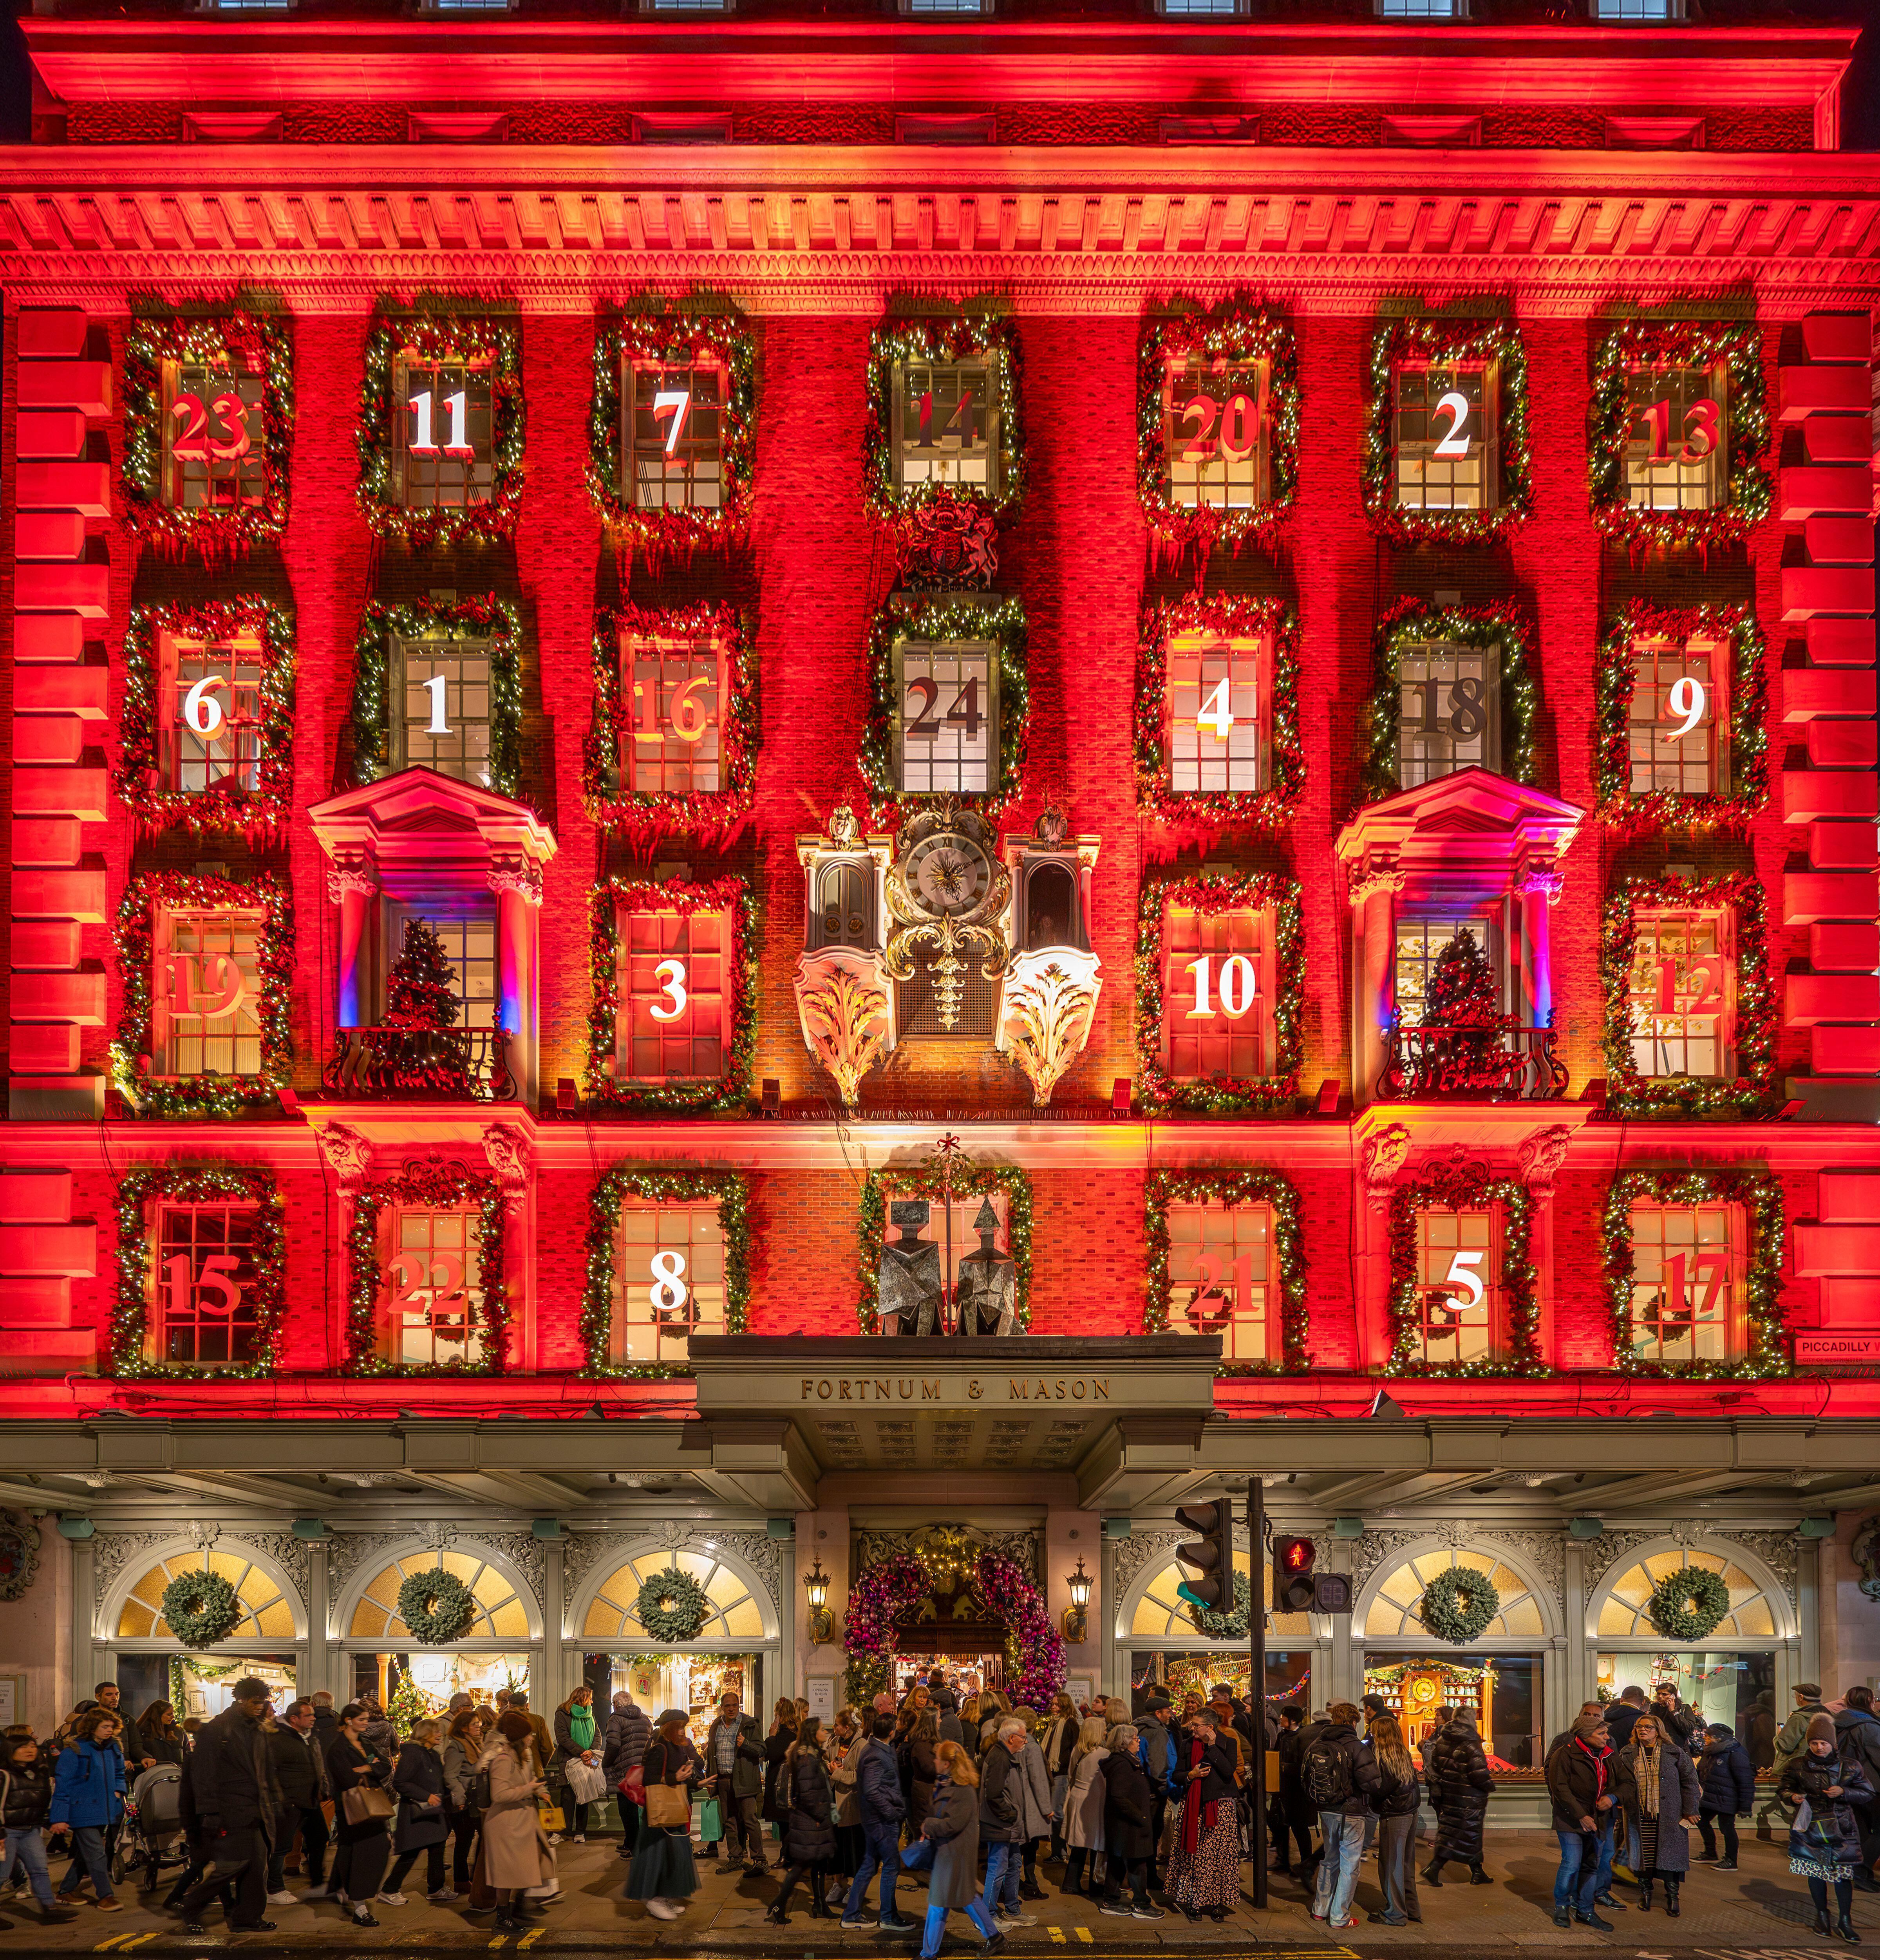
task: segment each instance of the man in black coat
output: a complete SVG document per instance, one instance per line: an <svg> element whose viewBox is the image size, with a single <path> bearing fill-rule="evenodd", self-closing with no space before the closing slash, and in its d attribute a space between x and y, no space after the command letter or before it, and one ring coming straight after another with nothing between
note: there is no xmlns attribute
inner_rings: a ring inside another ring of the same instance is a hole
<svg viewBox="0 0 1880 1960"><path fill-rule="evenodd" d="M1615 1754L1630 1743L1632 1727L1639 1717L1647 1712L1646 1699L1643 1689L1634 1685L1623 1688L1617 1703L1605 1709L1609 1734Z"/></svg>
<svg viewBox="0 0 1880 1960"><path fill-rule="evenodd" d="M915 1923L896 1911L895 1890L902 1869L898 1841L907 1809L893 1745L895 1718L884 1713L875 1716L869 1737L854 1759L858 1808L865 1848L845 1903L841 1925L851 1931L869 1927L894 1934L913 1930ZM879 1870L879 1913L872 1922L865 1915L867 1887Z"/></svg>
<svg viewBox="0 0 1880 1960"><path fill-rule="evenodd" d="M1701 1748L1702 1718L1698 1710L1682 1702L1674 1682L1662 1682L1655 1688L1657 1713L1674 1739L1689 1753L1695 1753L1691 1740L1694 1735L1700 1735L1697 1747Z"/></svg>
<svg viewBox="0 0 1880 1960"><path fill-rule="evenodd" d="M1279 1758L1278 1788L1274 1796L1281 1822L1275 1837L1276 1870L1284 1873L1289 1870L1288 1854L1291 1841L1296 1841L1298 1849L1298 1872L1302 1879L1309 1876L1314 1860L1310 1834L1315 1816L1304 1793L1300 1768L1305 1732L1305 1710L1298 1703L1284 1704L1278 1711L1282 1726L1276 1747Z"/></svg>
<svg viewBox="0 0 1880 1960"><path fill-rule="evenodd" d="M987 1873L982 1903L988 1917L996 1916L998 1929L1036 1923L1036 1917L1017 1911L1015 1900L1001 1904L1009 1869L1012 1873L1012 1892L1017 1892L1016 1869L1024 1834L1021 1794L1018 1780L1024 1774L1016 1760L1022 1754L1026 1734L1024 1723L1009 1716L1001 1720L996 1735L981 1761L979 1819L980 1842L987 1847Z"/></svg>
<svg viewBox="0 0 1880 1960"><path fill-rule="evenodd" d="M321 1805L332 1798L325 1752L318 1742L314 1702L304 1697L293 1702L266 1738L282 1806L268 1864L268 1902L288 1904L295 1898L285 1887L285 1858L295 1828L300 1832L310 1885L307 1897L325 1897L324 1862L330 1834Z"/></svg>
<svg viewBox="0 0 1880 1960"><path fill-rule="evenodd" d="M274 1930L273 1924L263 1917L267 1893L267 1870L283 1803L263 1726L270 1689L260 1679L247 1676L234 1684L229 1708L199 1732L192 1757L194 1799L213 1868L183 1899L180 1909L187 1920L196 1920L202 1906L226 1882L235 1887L236 1916L228 1922L234 1930Z"/></svg>

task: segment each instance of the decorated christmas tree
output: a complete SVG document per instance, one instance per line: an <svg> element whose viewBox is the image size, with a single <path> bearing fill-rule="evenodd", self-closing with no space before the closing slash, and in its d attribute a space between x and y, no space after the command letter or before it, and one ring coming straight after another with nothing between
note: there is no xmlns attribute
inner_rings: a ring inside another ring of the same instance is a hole
<svg viewBox="0 0 1880 1960"><path fill-rule="evenodd" d="M436 1710L437 1704L420 1688L411 1675L407 1672L400 1674L385 1712L397 1728L401 1738L408 1736L413 1723Z"/></svg>
<svg viewBox="0 0 1880 1960"><path fill-rule="evenodd" d="M455 975L438 935L423 920L413 918L406 921L403 943L388 976L386 1024L399 1028L426 1029L448 1028L455 1023L459 1013Z"/></svg>
<svg viewBox="0 0 1880 1960"><path fill-rule="evenodd" d="M1431 974L1422 1025L1442 1028L1501 1029L1512 1023L1502 1010L1499 982L1483 947L1471 934L1459 930L1441 950Z"/></svg>

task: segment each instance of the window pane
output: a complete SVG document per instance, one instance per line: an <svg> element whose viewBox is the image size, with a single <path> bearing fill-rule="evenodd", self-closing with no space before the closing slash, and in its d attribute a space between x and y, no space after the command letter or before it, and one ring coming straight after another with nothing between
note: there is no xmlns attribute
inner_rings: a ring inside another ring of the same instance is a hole
<svg viewBox="0 0 1880 1960"><path fill-rule="evenodd" d="M490 787L491 685L489 649L486 643L454 641L397 642L402 681L402 766L423 766L462 781Z"/></svg>
<svg viewBox="0 0 1880 1960"><path fill-rule="evenodd" d="M231 643L174 642L170 649L174 660L168 698L162 717L162 775L165 788L191 794L215 788L253 794L257 787L262 743L259 648L252 640Z"/></svg>
<svg viewBox="0 0 1880 1960"><path fill-rule="evenodd" d="M1196 639L1172 642L1168 649L1166 680L1171 786L1177 793L1257 791L1265 788L1262 648L1257 642Z"/></svg>
<svg viewBox="0 0 1880 1960"><path fill-rule="evenodd" d="M1395 1007L1400 1023L1406 1026L1422 1026L1427 1013L1431 978L1445 947L1458 934L1470 937L1493 959L1494 951L1488 921L1478 918L1399 918L1396 921L1394 978Z"/></svg>
<svg viewBox="0 0 1880 1960"><path fill-rule="evenodd" d="M1726 1042L1735 971L1728 950L1726 922L1720 915L1643 914L1635 917L1634 958L1630 979L1629 1001L1633 1065L1642 1076L1660 1078L1685 1076L1719 1078L1726 1073Z"/></svg>
<svg viewBox="0 0 1880 1960"><path fill-rule="evenodd" d="M223 360L212 364L174 361L165 363L164 434L166 460L165 495L171 507L185 511L231 511L261 507L266 492L267 438L263 410L265 383L263 377Z"/></svg>
<svg viewBox="0 0 1880 1960"><path fill-rule="evenodd" d="M629 362L626 395L629 409L625 478L629 501L642 508L716 511L724 501L722 450L724 415L728 394L728 376L718 363L670 365L647 362Z"/></svg>
<svg viewBox="0 0 1880 1960"><path fill-rule="evenodd" d="M1399 778L1401 787L1410 788L1471 766L1499 768L1499 645L1478 648L1450 642L1416 643L1403 649L1399 662Z"/></svg>
<svg viewBox="0 0 1880 1960"><path fill-rule="evenodd" d="M996 730L992 648L983 642L904 642L897 649L900 789L907 794L986 794L996 786Z"/></svg>
<svg viewBox="0 0 1880 1960"><path fill-rule="evenodd" d="M259 1075L261 1063L258 950L261 922L253 915L225 912L167 915L170 953L158 956L156 982L160 994L158 1074L180 1077Z"/></svg>
<svg viewBox="0 0 1880 1960"><path fill-rule="evenodd" d="M617 1066L622 1076L633 1081L715 1080L724 1074L731 923L728 912L710 911L686 915L637 912L622 914L619 923L617 981L623 1006L617 1024Z"/></svg>
<svg viewBox="0 0 1880 1960"><path fill-rule="evenodd" d="M1172 907L1165 914L1164 928L1164 1023L1169 1074L1178 1080L1204 1080L1219 1074L1240 1080L1267 1073L1269 1006L1272 985L1267 957L1271 925L1267 912L1249 907L1209 915Z"/></svg>
<svg viewBox="0 0 1880 1960"><path fill-rule="evenodd" d="M432 362L402 353L395 361L394 492L406 508L463 508L489 501L493 491L493 425L490 367L487 360Z"/></svg>
<svg viewBox="0 0 1880 1960"><path fill-rule="evenodd" d="M725 1332L724 1248L716 1203L627 1202L623 1204L615 1237L609 1357L613 1363L686 1360L693 1332L716 1334Z"/></svg>
<svg viewBox="0 0 1880 1960"><path fill-rule="evenodd" d="M1633 692L1628 727L1630 789L1643 796L1659 791L1684 795L1703 795L1719 789L1719 644L1694 640L1682 644L1665 641L1645 641L1635 644L1633 654Z"/></svg>
<svg viewBox="0 0 1880 1960"><path fill-rule="evenodd" d="M987 1194L954 1196L949 1205L937 1196L927 1198L928 1219L915 1235L918 1242L938 1248L938 1269L949 1302L956 1306L961 1262L980 1249L977 1223L983 1205L989 1205L997 1223L993 1236L993 1249L1000 1255L1009 1255L1008 1198L1002 1190ZM889 1312L882 1316L880 1332L886 1337L898 1332L897 1316ZM890 1188L884 1195L885 1205L915 1195ZM900 1227L889 1227L890 1240L897 1242L901 1236Z"/></svg>
<svg viewBox="0 0 1880 1960"><path fill-rule="evenodd" d="M1417 1213L1418 1352L1426 1360L1450 1363L1486 1357L1495 1351L1499 1312L1499 1233L1496 1228L1497 1212L1493 1207L1459 1211L1427 1208Z"/></svg>
<svg viewBox="0 0 1880 1960"><path fill-rule="evenodd" d="M250 1363L257 1358L259 1334L258 1285L253 1263L254 1208L244 1204L163 1203L158 1210L155 1233L152 1300L145 1349L150 1358L177 1366L206 1367Z"/></svg>
<svg viewBox="0 0 1880 1960"><path fill-rule="evenodd" d="M391 939L387 959L394 959L403 941L403 921L407 917L419 918L439 937L455 978L455 995L460 1008L456 1026L489 1030L495 1026L498 992L496 915L493 906L467 917L446 917L397 910L390 916Z"/></svg>

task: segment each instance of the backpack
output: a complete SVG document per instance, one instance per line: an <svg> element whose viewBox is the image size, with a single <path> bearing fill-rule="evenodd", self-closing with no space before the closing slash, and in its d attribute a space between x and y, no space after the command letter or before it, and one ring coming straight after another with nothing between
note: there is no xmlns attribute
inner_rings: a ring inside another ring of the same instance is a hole
<svg viewBox="0 0 1880 1960"><path fill-rule="evenodd" d="M1340 1809L1353 1794L1349 1754L1340 1742L1320 1738L1305 1753L1302 1764L1302 1780L1307 1799L1314 1809L1323 1812Z"/></svg>

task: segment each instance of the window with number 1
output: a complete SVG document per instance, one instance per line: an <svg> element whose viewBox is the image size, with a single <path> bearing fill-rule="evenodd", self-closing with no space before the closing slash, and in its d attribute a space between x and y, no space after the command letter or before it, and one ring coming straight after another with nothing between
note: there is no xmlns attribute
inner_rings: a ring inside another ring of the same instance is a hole
<svg viewBox="0 0 1880 1960"><path fill-rule="evenodd" d="M485 642L453 638L395 639L394 648L393 766L422 766L459 780L490 787L492 709L490 648Z"/></svg>
<svg viewBox="0 0 1880 1960"><path fill-rule="evenodd" d="M1393 377L1393 431L1397 505L1407 511L1493 511L1498 500L1499 407L1494 363L1458 361L1445 364L1404 362Z"/></svg>
<svg viewBox="0 0 1880 1960"><path fill-rule="evenodd" d="M1729 744L1719 740L1719 730L1728 727L1728 702L1722 698L1729 667L1726 641L1694 635L1688 639L1643 638L1633 642L1633 689L1627 730L1630 791L1636 796L1662 792L1693 796L1720 793L1728 788L1725 763Z"/></svg>
<svg viewBox="0 0 1880 1960"><path fill-rule="evenodd" d="M1742 1226L1739 1207L1728 1202L1689 1204L1636 1204L1628 1211L1631 1236L1630 1309L1633 1354L1639 1359L1664 1363L1725 1359L1743 1351Z"/></svg>
<svg viewBox="0 0 1880 1960"><path fill-rule="evenodd" d="M1197 635L1171 639L1166 655L1165 746L1169 760L1170 788L1176 793L1260 792L1268 786L1267 717L1272 660L1271 636L1243 640Z"/></svg>
<svg viewBox="0 0 1880 1960"><path fill-rule="evenodd" d="M173 509L193 511L259 510L268 496L267 439L263 411L266 383L263 375L229 359L212 361L166 361L163 368L164 501Z"/></svg>
<svg viewBox="0 0 1880 1960"><path fill-rule="evenodd" d="M728 910L713 909L691 912L623 912L619 923L617 985L621 1006L617 1024L616 1073L623 1080L654 1083L717 1080L725 1073L732 927Z"/></svg>
<svg viewBox="0 0 1880 1960"><path fill-rule="evenodd" d="M1633 965L1628 985L1632 1059L1641 1077L1724 1079L1735 1075L1732 1040L1736 969L1731 914L1726 911L1635 912Z"/></svg>
<svg viewBox="0 0 1880 1960"><path fill-rule="evenodd" d="M718 1203L623 1202L615 1233L609 1360L617 1365L648 1361L684 1361L693 1333L722 1333L725 1328L725 1252Z"/></svg>
<svg viewBox="0 0 1880 1960"><path fill-rule="evenodd" d="M387 1241L381 1248L381 1349L387 1361L402 1367L471 1366L483 1359L481 1324L484 1297L480 1281L482 1244L480 1208L473 1204L451 1208L403 1206L387 1209Z"/></svg>
<svg viewBox="0 0 1880 1960"><path fill-rule="evenodd" d="M159 637L158 693L162 706L158 724L158 765L162 788L191 796L215 790L250 795L258 789L263 743L261 695L262 658L259 640L247 635L224 642L188 640L167 632Z"/></svg>
<svg viewBox="0 0 1880 1960"><path fill-rule="evenodd" d="M1269 1309L1272 1253L1271 1208L1260 1202L1231 1205L1210 1201L1171 1203L1168 1210L1169 1316L1172 1331L1220 1336L1224 1360L1265 1360L1273 1357Z"/></svg>
<svg viewBox="0 0 1880 1960"><path fill-rule="evenodd" d="M1273 1065L1271 1009L1274 991L1270 912L1247 906L1209 913L1171 906L1165 918L1163 937L1163 1055L1169 1076L1177 1080L1257 1078L1270 1072Z"/></svg>
<svg viewBox="0 0 1880 1960"><path fill-rule="evenodd" d="M174 1367L209 1368L247 1364L257 1359L260 1335L258 1286L253 1256L257 1215L251 1204L212 1202L159 1204L151 1238L154 1252L146 1314L145 1359Z"/></svg>
<svg viewBox="0 0 1880 1960"><path fill-rule="evenodd" d="M394 362L394 437L391 468L394 501L408 509L462 509L489 501L494 492L494 433L491 365L487 358L432 360L401 351Z"/></svg>
<svg viewBox="0 0 1880 1960"><path fill-rule="evenodd" d="M657 639L623 631L620 644L621 759L622 787L634 792L714 793L723 787L721 742L725 666L724 648L710 638L683 640Z"/></svg>
<svg viewBox="0 0 1880 1960"><path fill-rule="evenodd" d="M1453 1363L1484 1358L1495 1352L1500 1309L1500 1233L1496 1207L1456 1210L1430 1206L1417 1211L1417 1356L1427 1362Z"/></svg>
<svg viewBox="0 0 1880 1960"><path fill-rule="evenodd" d="M1719 508L1727 498L1727 368L1721 364L1713 368L1639 365L1631 369L1627 377L1627 433L1624 454L1625 501L1635 508L1659 511L1701 511Z"/></svg>

